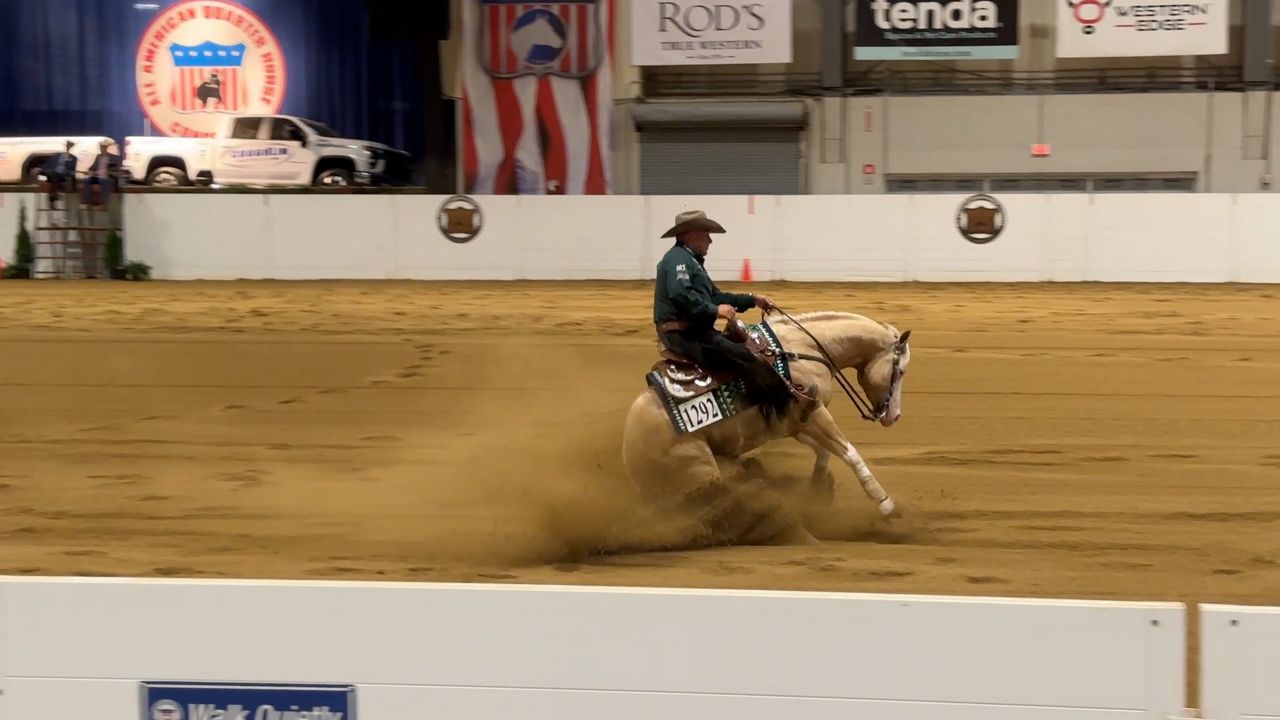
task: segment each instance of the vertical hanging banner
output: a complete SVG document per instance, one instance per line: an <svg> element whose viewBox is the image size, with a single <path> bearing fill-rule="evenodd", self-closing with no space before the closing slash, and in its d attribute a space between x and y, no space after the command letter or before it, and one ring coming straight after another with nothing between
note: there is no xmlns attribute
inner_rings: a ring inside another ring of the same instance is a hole
<svg viewBox="0 0 1280 720"><path fill-rule="evenodd" d="M615 0L562 0L558 2L518 2L511 0L463 0L464 37L461 58L463 82L463 109L461 145L465 194L608 194L611 190L611 138L615 10Z"/></svg>
<svg viewBox="0 0 1280 720"><path fill-rule="evenodd" d="M917 0L855 0L855 59L876 60L929 60L1012 59L1018 57L1018 0L952 0L948 2Z"/></svg>
<svg viewBox="0 0 1280 720"><path fill-rule="evenodd" d="M631 0L631 63L638 66L663 65L784 63L793 62L791 2L718 3L712 4L691 0Z"/></svg>
<svg viewBox="0 0 1280 720"><path fill-rule="evenodd" d="M1057 4L1056 53L1058 57L1116 57L1226 54L1229 49L1228 31L1230 20L1228 0L1204 0L1188 3L1131 2L1126 0L1055 0Z"/></svg>

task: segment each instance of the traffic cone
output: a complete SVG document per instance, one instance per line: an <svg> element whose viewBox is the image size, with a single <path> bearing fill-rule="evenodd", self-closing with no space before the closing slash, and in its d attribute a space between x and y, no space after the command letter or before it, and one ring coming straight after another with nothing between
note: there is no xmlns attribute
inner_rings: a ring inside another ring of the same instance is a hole
<svg viewBox="0 0 1280 720"><path fill-rule="evenodd" d="M750 261L749 259L744 259L741 271L740 278L741 282L753 282L753 276Z"/></svg>

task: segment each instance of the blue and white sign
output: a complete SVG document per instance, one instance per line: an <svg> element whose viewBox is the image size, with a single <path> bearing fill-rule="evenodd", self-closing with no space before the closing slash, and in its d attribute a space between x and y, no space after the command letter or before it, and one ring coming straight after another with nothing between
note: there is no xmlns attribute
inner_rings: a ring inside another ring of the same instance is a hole
<svg viewBox="0 0 1280 720"><path fill-rule="evenodd" d="M355 685L263 684L145 682L141 684L141 720L355 720Z"/></svg>
<svg viewBox="0 0 1280 720"><path fill-rule="evenodd" d="M260 169L279 166L293 161L298 153L298 148L282 144L263 145L258 141L245 141L239 146L223 147L219 153L220 164L229 168Z"/></svg>

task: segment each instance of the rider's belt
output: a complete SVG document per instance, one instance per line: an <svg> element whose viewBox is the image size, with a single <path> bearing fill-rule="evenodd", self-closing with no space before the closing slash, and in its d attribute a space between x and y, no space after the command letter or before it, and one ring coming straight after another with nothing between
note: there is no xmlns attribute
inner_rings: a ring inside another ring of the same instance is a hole
<svg viewBox="0 0 1280 720"><path fill-rule="evenodd" d="M672 320L656 324L656 329L659 334L675 331L684 330L690 327L690 323L688 321L678 320Z"/></svg>

